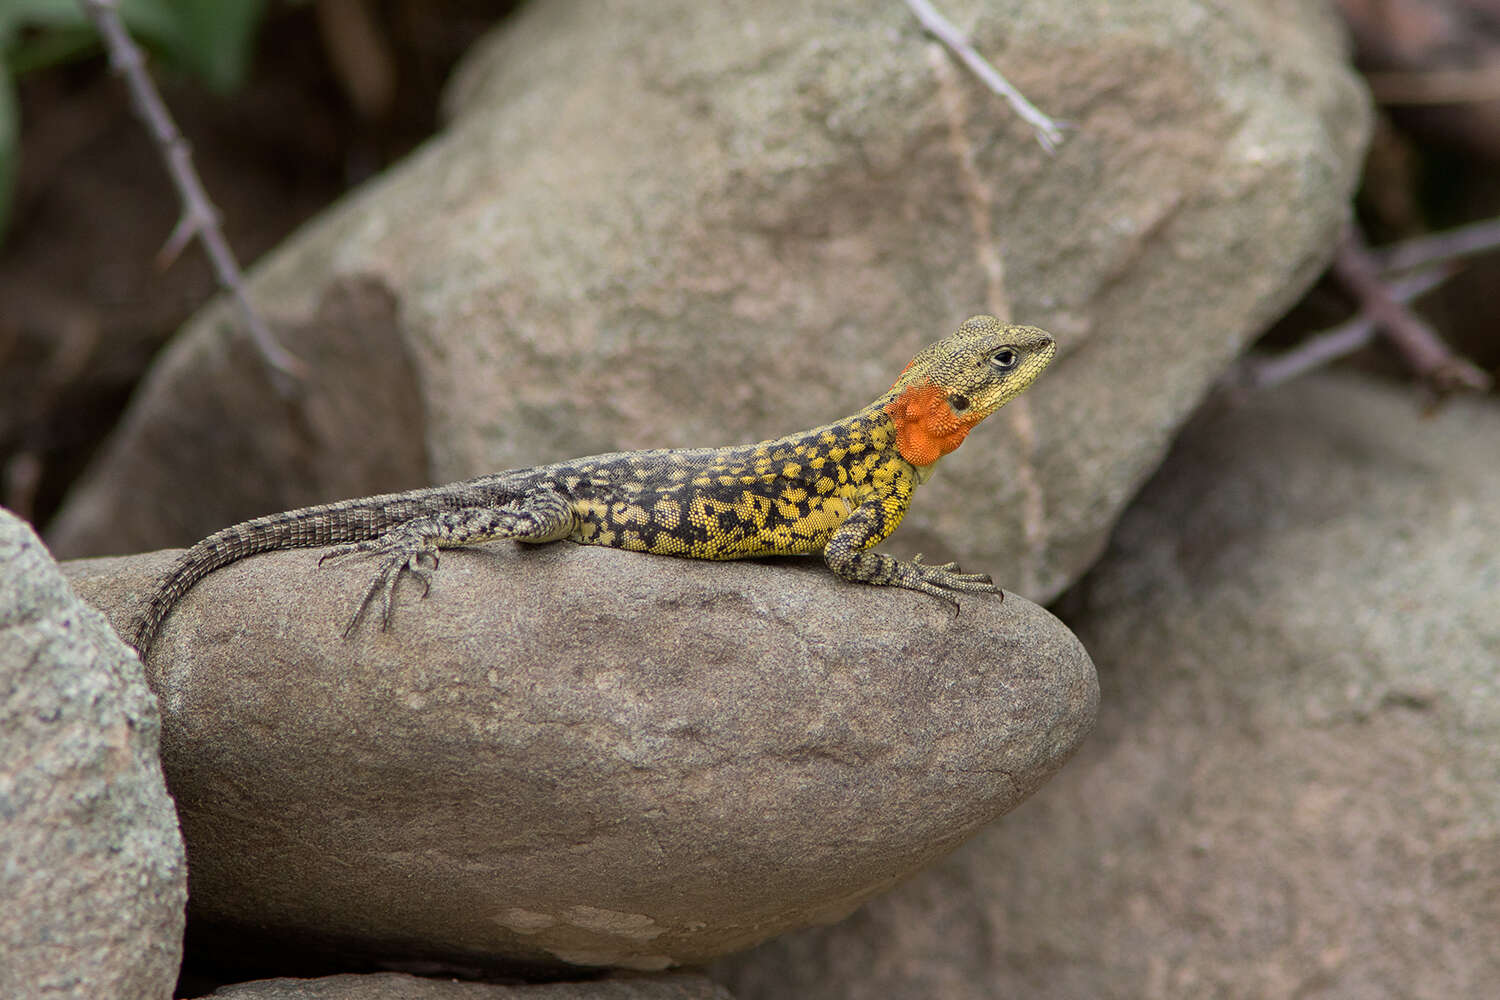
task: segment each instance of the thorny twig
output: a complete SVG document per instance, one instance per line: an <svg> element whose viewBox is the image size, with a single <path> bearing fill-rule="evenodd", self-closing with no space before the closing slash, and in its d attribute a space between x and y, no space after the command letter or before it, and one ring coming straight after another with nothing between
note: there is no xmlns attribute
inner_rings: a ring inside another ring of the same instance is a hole
<svg viewBox="0 0 1500 1000"><path fill-rule="evenodd" d="M1416 371L1440 393L1462 390L1485 390L1493 383L1490 375L1452 352L1431 327L1406 308L1406 304L1437 287L1457 272L1460 259L1500 247L1500 220L1489 220L1441 233L1419 237L1373 251L1366 248L1352 226L1343 237L1334 266L1335 275L1359 298L1361 309L1357 316L1273 357L1245 360L1231 381L1242 388L1266 388L1283 383L1366 346L1382 331L1399 348Z"/></svg>
<svg viewBox="0 0 1500 1000"><path fill-rule="evenodd" d="M1271 357L1247 359L1233 381L1237 386L1248 389L1263 389L1282 384L1356 351L1371 343L1380 331L1377 321L1367 312L1361 312L1352 319L1309 338L1293 348ZM1389 290L1391 296L1402 303L1409 302L1442 284L1455 272L1450 266L1437 265L1392 283Z"/></svg>
<svg viewBox="0 0 1500 1000"><path fill-rule="evenodd" d="M1500 219L1489 219L1437 233L1412 238L1389 246L1370 250L1371 255L1384 272L1398 272L1410 270L1440 261L1455 261L1462 258L1500 249Z"/></svg>
<svg viewBox="0 0 1500 1000"><path fill-rule="evenodd" d="M230 293L241 311L253 342L267 364L276 372L291 379L303 379L307 366L280 345L251 305L245 291L243 277L219 225L218 215L192 164L189 145L173 121L146 69L141 51L131 39L117 13L117 0L80 0L103 40L113 70L126 81L135 107L161 151L165 164L184 207L180 218L158 257L168 265L195 235L205 247L221 287Z"/></svg>
<svg viewBox="0 0 1500 1000"><path fill-rule="evenodd" d="M1370 71L1363 74L1376 102L1383 105L1426 105L1488 102L1500 98L1500 63L1482 66L1412 71Z"/></svg>
<svg viewBox="0 0 1500 1000"><path fill-rule="evenodd" d="M1393 297L1381 277L1379 266L1366 247L1358 230L1350 224L1341 239L1333 264L1333 274L1359 301L1362 307L1380 326L1388 339L1403 354L1418 376L1426 380L1440 393L1463 390L1486 391L1493 381L1487 373L1453 352L1430 325Z"/></svg>
<svg viewBox="0 0 1500 1000"><path fill-rule="evenodd" d="M1049 153L1053 153L1063 138L1064 123L1057 122L1039 110L1018 90L1005 79L973 46L963 33L934 8L927 0L906 0L907 4L926 30L949 48L992 90L1007 100L1015 112L1035 129L1038 142Z"/></svg>

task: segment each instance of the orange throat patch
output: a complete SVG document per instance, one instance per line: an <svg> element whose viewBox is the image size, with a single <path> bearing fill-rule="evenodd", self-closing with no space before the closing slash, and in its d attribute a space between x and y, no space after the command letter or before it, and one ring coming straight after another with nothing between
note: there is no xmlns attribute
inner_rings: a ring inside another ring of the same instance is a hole
<svg viewBox="0 0 1500 1000"><path fill-rule="evenodd" d="M897 448L903 459L914 466L921 467L929 465L957 448L977 420L964 421L954 414L943 387L930 383L910 386L883 408L891 418L897 431Z"/></svg>

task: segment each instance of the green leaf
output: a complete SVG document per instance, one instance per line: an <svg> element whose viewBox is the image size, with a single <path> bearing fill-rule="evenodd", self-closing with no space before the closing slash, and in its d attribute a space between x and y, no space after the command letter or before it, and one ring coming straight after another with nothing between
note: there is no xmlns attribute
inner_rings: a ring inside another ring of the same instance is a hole
<svg viewBox="0 0 1500 1000"><path fill-rule="evenodd" d="M234 89L243 82L248 72L255 34L267 6L265 0L151 0L156 4L170 9L177 37L170 52L178 63L201 78L212 88L222 92Z"/></svg>
<svg viewBox="0 0 1500 1000"><path fill-rule="evenodd" d="M119 14L134 39L154 51L167 62L198 77L211 88L224 93L242 84L248 72L256 30L265 13L268 0L119 0ZM18 74L68 61L97 47L92 25L78 0L0 0L0 235L8 222L19 161L19 109L12 81ZM23 37L22 29L36 29Z"/></svg>
<svg viewBox="0 0 1500 1000"><path fill-rule="evenodd" d="M92 23L85 13L80 0L0 0L0 47L12 40L23 27L68 30L83 29L92 30ZM120 15L132 34L157 39L181 34L177 24L180 19L169 0L120 0L118 7Z"/></svg>
<svg viewBox="0 0 1500 1000"><path fill-rule="evenodd" d="M151 48L172 65L202 79L210 88L223 92L239 87L247 75L256 31L267 7L267 0L119 0L119 13L135 41ZM49 65L51 60L79 50L75 32L93 30L78 0L0 0L0 51L8 51L9 72ZM66 44L53 37L17 44L20 29L27 26L65 34Z"/></svg>
<svg viewBox="0 0 1500 1000"><path fill-rule="evenodd" d="M86 22L80 4L74 0L0 0L0 48L6 48L23 26L52 27L75 27Z"/></svg>

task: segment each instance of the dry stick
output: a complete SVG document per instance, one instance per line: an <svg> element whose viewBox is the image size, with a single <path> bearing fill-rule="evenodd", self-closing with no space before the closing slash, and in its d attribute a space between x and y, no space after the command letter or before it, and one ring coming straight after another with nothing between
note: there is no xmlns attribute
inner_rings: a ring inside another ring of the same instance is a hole
<svg viewBox="0 0 1500 1000"><path fill-rule="evenodd" d="M1035 129L1038 141L1048 153L1053 153L1063 137L1063 125L1041 112L1014 87L986 60L975 49L967 38L926 0L906 0L907 4L926 30L947 46L977 75L995 92L1007 100L1015 112Z"/></svg>
<svg viewBox="0 0 1500 1000"><path fill-rule="evenodd" d="M1440 285L1459 271L1453 266L1466 257L1500 249L1500 219L1490 219L1434 234L1416 237L1366 252L1386 278L1402 272L1413 272L1390 281L1385 291L1398 303L1408 303ZM1276 356L1245 360L1231 382L1243 388L1269 388L1291 380L1370 344L1381 328L1371 310L1365 309L1353 319L1319 334Z"/></svg>
<svg viewBox="0 0 1500 1000"><path fill-rule="evenodd" d="M217 213L193 167L189 145L178 130L145 68L140 49L133 43L116 11L116 0L81 0L83 7L103 39L113 70L126 81L137 113L146 124L160 150L183 205L182 215L159 255L169 263L194 236L199 238L208 254L221 287L228 291L240 308L257 350L273 370L295 380L305 377L306 365L279 344L251 305L245 291L242 275L219 225Z"/></svg>
<svg viewBox="0 0 1500 1000"><path fill-rule="evenodd" d="M1490 387L1492 379L1486 372L1454 353L1442 340L1432 327L1393 297L1381 277L1377 263L1366 248L1356 228L1352 225L1346 228L1335 256L1332 269L1336 278L1357 297L1364 312L1377 322L1393 345L1401 351L1418 375L1429 382L1439 393L1463 390L1484 391Z"/></svg>
<svg viewBox="0 0 1500 1000"><path fill-rule="evenodd" d="M1492 63L1481 67L1408 71L1373 71L1363 74L1376 102L1383 105L1419 105L1477 103L1500 99L1500 64Z"/></svg>
<svg viewBox="0 0 1500 1000"><path fill-rule="evenodd" d="M1379 323L1368 310L1348 321L1311 337L1297 346L1273 357L1246 360L1232 382L1240 388L1261 389L1277 386L1356 351L1373 341L1380 329ZM1403 303L1411 301L1440 285L1456 272L1449 266L1439 264L1393 282L1388 289L1390 296Z"/></svg>
<svg viewBox="0 0 1500 1000"><path fill-rule="evenodd" d="M1462 258L1500 249L1500 219L1489 219L1442 232L1413 238L1369 251L1381 270L1387 272L1410 270L1440 261L1454 261Z"/></svg>

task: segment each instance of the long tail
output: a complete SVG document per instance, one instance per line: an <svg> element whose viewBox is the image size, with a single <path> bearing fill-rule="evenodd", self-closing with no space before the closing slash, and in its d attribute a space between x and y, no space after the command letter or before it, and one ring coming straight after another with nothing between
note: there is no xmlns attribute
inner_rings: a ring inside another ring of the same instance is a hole
<svg viewBox="0 0 1500 1000"><path fill-rule="evenodd" d="M260 552L322 546L376 538L406 521L461 506L478 505L493 501L493 489L485 490L478 480L454 485L320 505L260 517L220 530L187 549L162 576L135 621L129 641L144 660L161 624L178 600L199 581L221 567Z"/></svg>

